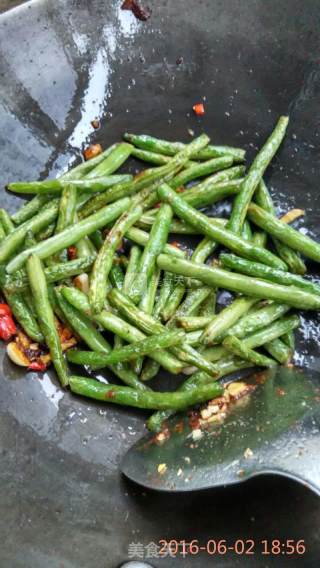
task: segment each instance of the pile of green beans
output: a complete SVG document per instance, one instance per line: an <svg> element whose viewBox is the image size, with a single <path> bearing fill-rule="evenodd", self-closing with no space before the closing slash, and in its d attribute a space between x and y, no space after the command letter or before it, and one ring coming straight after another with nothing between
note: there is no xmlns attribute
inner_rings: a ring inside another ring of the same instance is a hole
<svg viewBox="0 0 320 568"><path fill-rule="evenodd" d="M0 285L4 303L8 303L14 317L36 351L49 357L63 386L74 393L101 401L157 411L148 420L148 428L158 432L167 418L176 412L222 395L224 391L219 379L227 374L254 366L265 367L289 363L294 353L294 330L299 326L299 317L293 310L320 310L320 286L304 276L306 269L304 258L320 263L320 244L277 218L271 196L263 180L264 173L284 139L289 117L281 118L246 172L244 149L210 144L205 133L187 144L163 140L144 134L124 134L125 141L113 145L91 160L81 163L56 179L10 183L7 189L19 194L34 194L33 198L12 215L0 208ZM162 368L173 375L189 375L176 390L174 380L169 393L154 389L151 380ZM207 214L207 208L223 200L231 200L231 212L228 219ZM135 175L117 172L131 158L151 166ZM199 236L193 250L172 240L172 234ZM59 333L61 325L69 328L73 345L66 353ZM108 385L92 377L97 369L107 372ZM219 301L224 290L232 294L232 300L221 308ZM82 366L91 376L74 374L69 365Z"/></svg>

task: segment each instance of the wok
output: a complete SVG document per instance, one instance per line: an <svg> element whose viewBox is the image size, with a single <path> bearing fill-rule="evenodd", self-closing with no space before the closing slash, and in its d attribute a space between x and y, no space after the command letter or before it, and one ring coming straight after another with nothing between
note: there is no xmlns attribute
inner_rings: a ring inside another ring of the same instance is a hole
<svg viewBox="0 0 320 568"><path fill-rule="evenodd" d="M33 1L0 16L0 162L1 204L13 212L21 200L4 192L7 181L52 177L77 160L87 140L101 142L106 148L126 130L188 141L190 128L196 135L205 129L215 143L245 146L249 162L281 114L289 113L291 119L287 138L268 172L267 180L280 212L294 205L306 209L305 223L314 237L320 239L319 149L319 3L313 1L245 0L203 0L147 1L153 12L148 22L140 22L129 12L120 10L120 1L109 0ZM144 491L120 477L118 465L127 448L144 433L144 413L121 408L106 407L62 393L54 376L39 377L10 365L1 345L0 418L1 467L0 471L1 567L12 568L112 568L131 558L132 543L146 545L161 539L194 540L225 539L231 543L238 539L253 539L257 544L264 540L306 539L306 554L290 560L291 566L318 567L320 535L320 513L317 495L289 480L263 477L237 487L173 496ZM148 559L155 567L203 567L215 561L217 566L282 566L279 556L237 555L232 552L211 559L207 554ZM319 318L314 314L304 316L297 346L296 362L317 369L319 353ZM205 100L206 114L201 120L192 114L192 104ZM101 129L94 131L90 122L95 118L101 118ZM167 387L173 379L163 374L160 383Z"/></svg>

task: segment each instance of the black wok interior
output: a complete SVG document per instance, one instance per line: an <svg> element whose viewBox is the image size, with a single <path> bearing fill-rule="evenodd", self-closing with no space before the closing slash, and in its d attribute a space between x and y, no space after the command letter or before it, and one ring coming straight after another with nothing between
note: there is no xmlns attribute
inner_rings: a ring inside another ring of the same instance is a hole
<svg viewBox="0 0 320 568"><path fill-rule="evenodd" d="M246 147L249 163L281 114L290 113L288 134L266 177L280 213L295 205L307 210L303 223L313 237L320 238L319 148L320 86L319 3L312 0L227 0L145 0L153 12L148 22L139 22L115 0L34 1L0 16L0 162L1 206L14 211L22 201L4 190L7 181L52 177L80 159L81 151L89 140L102 143L104 147L120 139L123 131L142 132L169 139L190 140L189 128L196 134L206 131L214 143ZM262 567L283 565L277 556L262 557L260 553L262 539L305 539L307 551L303 558L290 558L290 566L317 567L319 558L320 518L318 499L311 491L286 479L263 477L239 486L187 495L165 495L148 492L122 479L117 468L122 455L143 434L145 414L123 408L106 407L62 393L54 376L39 377L13 366L5 356L5 347L1 344L0 413L1 464L0 468L1 564L2 568L113 568L128 559L128 544L157 542L161 539L199 539L202 543L211 538L256 540L256 555L249 556L226 555L211 560L205 555L149 560L157 567L205 567L210 562L222 567L237 566ZM319 367L319 318L314 314L304 315L297 345L296 363ZM192 105L203 100L206 106L206 116L197 119L192 112ZM101 117L101 129L94 131L90 122ZM318 267L309 265L311 273L319 274ZM140 164L132 161L130 167L134 172ZM166 385L176 379L162 376Z"/></svg>

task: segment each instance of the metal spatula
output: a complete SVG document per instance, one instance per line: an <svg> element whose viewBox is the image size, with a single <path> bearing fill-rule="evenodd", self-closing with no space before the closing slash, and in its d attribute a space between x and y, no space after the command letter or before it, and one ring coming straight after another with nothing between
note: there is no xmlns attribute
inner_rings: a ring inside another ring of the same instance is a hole
<svg viewBox="0 0 320 568"><path fill-rule="evenodd" d="M169 438L160 444L153 434L148 434L131 448L125 456L121 466L122 471L128 478L145 487L163 491L189 491L228 485L238 483L261 474L276 474L294 479L320 494L320 373L305 369L279 367L266 372L250 376L245 382L255 386L249 395L232 409L221 423L214 423L195 437L187 415L178 415L169 421Z"/></svg>

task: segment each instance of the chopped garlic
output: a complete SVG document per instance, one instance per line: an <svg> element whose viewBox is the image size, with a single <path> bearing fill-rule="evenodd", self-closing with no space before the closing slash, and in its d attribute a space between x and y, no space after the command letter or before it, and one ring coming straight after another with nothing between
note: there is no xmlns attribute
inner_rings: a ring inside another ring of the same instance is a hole
<svg viewBox="0 0 320 568"><path fill-rule="evenodd" d="M159 463L157 470L160 475L163 475L167 470L167 465L164 463L160 464Z"/></svg>
<svg viewBox="0 0 320 568"><path fill-rule="evenodd" d="M253 454L252 450L248 447L245 451L244 454L244 458L247 459L248 459L253 456Z"/></svg>
<svg viewBox="0 0 320 568"><path fill-rule="evenodd" d="M194 441L197 441L201 439L203 435L203 433L201 429L194 429L192 432L192 437Z"/></svg>

